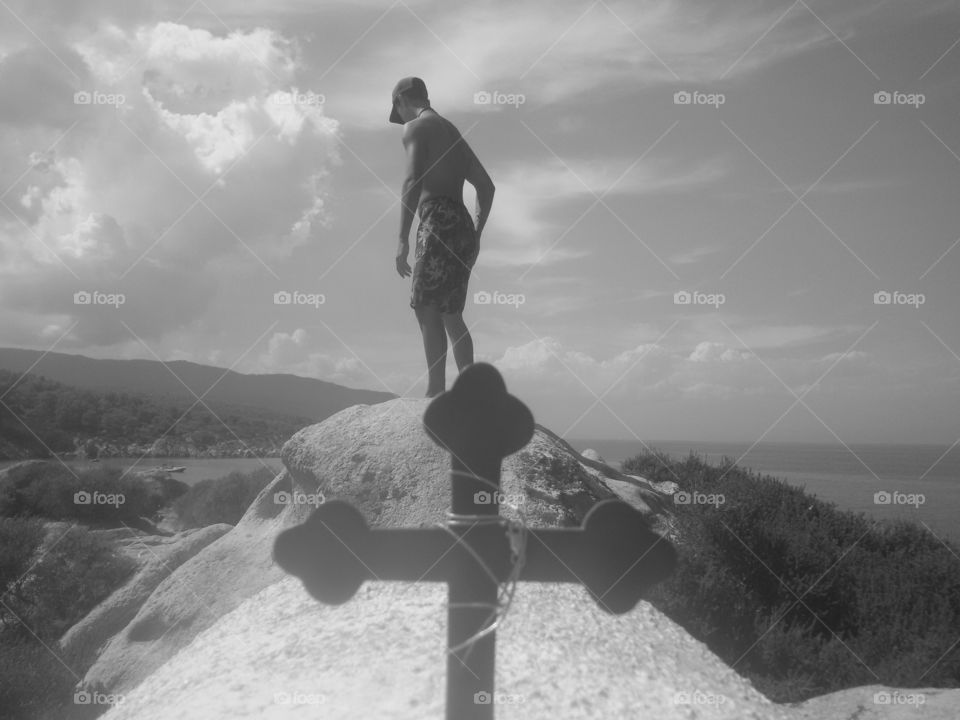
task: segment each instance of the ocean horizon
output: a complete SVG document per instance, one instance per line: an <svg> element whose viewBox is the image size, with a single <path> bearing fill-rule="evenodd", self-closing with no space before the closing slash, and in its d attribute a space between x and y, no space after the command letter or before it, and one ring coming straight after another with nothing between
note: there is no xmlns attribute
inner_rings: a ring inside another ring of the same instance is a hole
<svg viewBox="0 0 960 720"><path fill-rule="evenodd" d="M758 442L729 442L580 438L565 438L578 452L593 448L610 465L619 469L624 461L649 449L663 451L673 458L682 459L692 452L711 464L719 464L724 456L733 458L739 467L784 480L844 510L863 512L876 519L905 519L924 524L939 537L960 543L960 444L854 443Z"/></svg>

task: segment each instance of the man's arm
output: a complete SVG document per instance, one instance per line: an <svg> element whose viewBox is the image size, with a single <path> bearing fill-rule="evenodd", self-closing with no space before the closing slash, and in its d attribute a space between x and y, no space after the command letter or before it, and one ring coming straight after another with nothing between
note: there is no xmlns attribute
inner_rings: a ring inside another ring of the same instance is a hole
<svg viewBox="0 0 960 720"><path fill-rule="evenodd" d="M465 140L464 142L467 159L467 170L465 178L476 189L477 204L476 231L478 240L488 218L492 205L495 189L494 184L483 166Z"/></svg>

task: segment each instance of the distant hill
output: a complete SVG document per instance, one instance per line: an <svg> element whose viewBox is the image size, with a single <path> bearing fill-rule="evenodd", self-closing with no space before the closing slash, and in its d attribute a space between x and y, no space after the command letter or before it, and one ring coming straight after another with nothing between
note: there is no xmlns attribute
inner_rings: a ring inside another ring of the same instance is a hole
<svg viewBox="0 0 960 720"><path fill-rule="evenodd" d="M20 373L32 368L29 372L78 388L106 391L119 391L144 394L174 399L195 399L187 387L206 402L250 406L289 416L297 416L319 421L345 408L358 404L375 404L396 398L396 394L347 387L317 379L287 374L243 374L222 368L183 361L95 359L84 356L15 348L0 348L0 368Z"/></svg>

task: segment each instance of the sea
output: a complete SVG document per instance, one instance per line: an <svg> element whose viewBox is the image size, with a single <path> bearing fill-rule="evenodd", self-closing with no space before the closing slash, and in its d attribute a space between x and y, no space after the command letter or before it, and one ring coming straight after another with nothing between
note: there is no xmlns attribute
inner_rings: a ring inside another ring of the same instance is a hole
<svg viewBox="0 0 960 720"><path fill-rule="evenodd" d="M848 444L760 442L755 444L688 441L652 441L566 438L578 452L590 448L598 452L606 462L616 468L624 461L645 451L645 447L665 452L676 459L684 459L691 451L711 464L719 464L724 457L732 458L741 467L784 480L827 502L834 503L839 509L865 513L873 519L906 519L921 524L937 537L960 545L960 445L886 444ZM185 471L172 476L190 485L205 479L216 479L235 471L247 473L266 466L276 473L283 469L280 458L143 458L135 468L139 470L162 465L185 466ZM131 459L107 458L96 464L85 461L65 461L76 469L100 466L131 467ZM1 470L15 461L0 461Z"/></svg>
<svg viewBox="0 0 960 720"><path fill-rule="evenodd" d="M662 451L681 461L692 452L709 464L718 464L725 456L735 460L738 466L778 478L798 487L826 502L834 503L839 509L865 513L869 517L883 520L905 519L921 524L937 537L960 546L960 445L906 444L843 444L783 442L737 443L686 441L658 441L583 439L566 439L577 450L594 449L610 465L619 469L622 462L649 449Z"/></svg>

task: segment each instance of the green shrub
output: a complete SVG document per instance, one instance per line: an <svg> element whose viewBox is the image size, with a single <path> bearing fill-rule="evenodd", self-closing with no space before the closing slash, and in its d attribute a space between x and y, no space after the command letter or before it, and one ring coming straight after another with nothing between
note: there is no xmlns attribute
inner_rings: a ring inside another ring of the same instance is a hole
<svg viewBox="0 0 960 720"><path fill-rule="evenodd" d="M83 528L52 529L49 544L41 551L44 531L41 523L34 519L0 518L0 555L2 559L4 604L0 605L0 619L5 633L54 641L123 583L136 568L133 560L116 552L110 544Z"/></svg>
<svg viewBox="0 0 960 720"><path fill-rule="evenodd" d="M0 639L0 715L7 720L50 720L77 717L73 704L74 685L82 678L82 673L75 677L71 671L77 672L76 668L69 669L55 656L56 648L48 643L48 647L32 637L4 637Z"/></svg>
<svg viewBox="0 0 960 720"><path fill-rule="evenodd" d="M266 467L262 467L248 474L234 472L222 478L199 481L173 503L173 508L185 528L205 527L212 524L223 523L236 524L257 496L276 476L276 471Z"/></svg>
<svg viewBox="0 0 960 720"><path fill-rule="evenodd" d="M0 593L6 606L14 605L19 607L23 592L22 587L33 562L34 555L44 538L44 526L39 520L28 518L0 518ZM13 627L18 623L16 617L6 610L4 605L0 605L0 632Z"/></svg>
<svg viewBox="0 0 960 720"><path fill-rule="evenodd" d="M186 486L178 481L158 482L133 474L124 475L121 469L114 467L101 467L75 472L56 461L12 468L0 482L0 517L38 517L54 520L75 520L93 524L115 525L121 523L136 523L140 517L152 518L173 496L186 491Z"/></svg>
<svg viewBox="0 0 960 720"><path fill-rule="evenodd" d="M884 523L834 507L783 481L742 469L726 458L715 468L692 454L680 462L654 451L626 461L623 471L656 480L673 480L685 491L725 496L723 504L675 504L679 565L673 576L651 590L649 598L658 608L688 630L775 702L795 702L856 685L954 687L960 679L960 646L951 648L960 620L960 552L911 522Z"/></svg>
<svg viewBox="0 0 960 720"><path fill-rule="evenodd" d="M102 709L73 704L73 688L88 668L67 665L59 659L57 641L67 629L83 617L125 581L135 568L132 560L115 552L108 543L81 527L52 527L46 543L44 523L34 518L0 518L0 589L3 597L0 612L0 716L14 720L54 720L91 718Z"/></svg>

